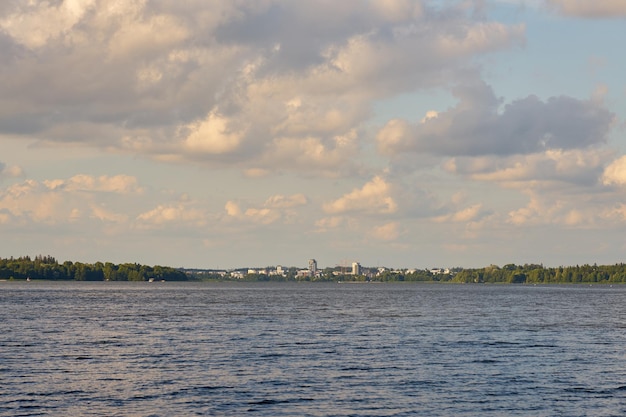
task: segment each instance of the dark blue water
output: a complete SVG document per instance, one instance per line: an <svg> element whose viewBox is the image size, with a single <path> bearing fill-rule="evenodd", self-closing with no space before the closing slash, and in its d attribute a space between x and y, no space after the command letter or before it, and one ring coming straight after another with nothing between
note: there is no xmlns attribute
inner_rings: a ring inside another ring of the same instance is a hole
<svg viewBox="0 0 626 417"><path fill-rule="evenodd" d="M321 284L78 283L0 282L0 416L406 416L626 416L626 286L541 286Z"/></svg>

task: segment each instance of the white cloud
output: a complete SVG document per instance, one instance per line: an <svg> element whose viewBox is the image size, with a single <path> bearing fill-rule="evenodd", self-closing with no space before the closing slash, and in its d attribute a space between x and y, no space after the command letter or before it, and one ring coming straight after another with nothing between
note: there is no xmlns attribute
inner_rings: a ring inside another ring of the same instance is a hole
<svg viewBox="0 0 626 417"><path fill-rule="evenodd" d="M94 0L58 2L34 1L9 5L2 23L8 43L32 49L30 53L19 53L15 48L4 51L0 90L0 133L34 135L48 142L83 143L114 151L154 158L165 163L192 161L213 167L235 166L252 174L288 171L306 175L335 176L358 172L353 156L361 152L361 132L372 116L373 102L417 89L448 85L451 79L466 72L475 55L507 48L522 43L525 27L472 19L472 11L453 6L425 7L421 1L402 0L356 1L300 1L237 2L218 0L210 2L127 2Z"/></svg>
<svg viewBox="0 0 626 417"><path fill-rule="evenodd" d="M275 222L281 218L281 213L276 210L274 210L267 208L248 208L244 214L246 218L251 220L255 223L262 224L270 224Z"/></svg>
<svg viewBox="0 0 626 417"><path fill-rule="evenodd" d="M380 176L376 176L369 182L359 189L355 189L337 200L328 203L323 206L325 212L331 214L358 213L385 214L395 213L398 208L397 204L392 195L393 193L391 184L386 181Z"/></svg>
<svg viewBox="0 0 626 417"><path fill-rule="evenodd" d="M291 222L294 217L297 217L298 213L297 208L308 204L308 200L306 196L302 194L296 194L288 196L278 194L269 197L261 206L253 206L242 209L240 203L230 200L225 204L226 218L229 220L243 221L255 224L266 225L281 221L286 223Z"/></svg>
<svg viewBox="0 0 626 417"><path fill-rule="evenodd" d="M325 217L317 221L316 221L315 225L318 229L318 231L323 232L333 229L337 228L345 222L345 218L341 216L332 216L330 217Z"/></svg>
<svg viewBox="0 0 626 417"><path fill-rule="evenodd" d="M91 217L104 222L107 222L123 224L127 223L128 219L128 215L121 213L117 213L106 208L101 205L93 204L93 202L90 206L90 215ZM69 217L73 220L80 218L80 210L74 208L71 213Z"/></svg>
<svg viewBox="0 0 626 417"><path fill-rule="evenodd" d="M482 204L474 204L474 205L467 207L453 213L435 217L434 221L439 223L452 222L457 223L455 222L465 223L477 220L478 219L486 214L483 209Z"/></svg>
<svg viewBox="0 0 626 417"><path fill-rule="evenodd" d="M622 204L615 201L615 196L604 196L596 194L581 194L571 195L563 194L559 195L539 193L531 190L527 192L529 199L526 206L512 210L508 214L507 223L517 227L555 225L569 229L588 229L607 230L620 227L626 224L621 211Z"/></svg>
<svg viewBox="0 0 626 417"><path fill-rule="evenodd" d="M386 241L393 241L398 239L401 233L401 228L399 222L390 222L379 226L375 226L371 232L371 236L377 240Z"/></svg>
<svg viewBox="0 0 626 417"><path fill-rule="evenodd" d="M459 157L450 159L443 165L447 171L478 181L496 182L503 185L525 189L530 188L547 187L558 184L571 184L583 187L592 187L599 183L604 167L613 157L613 152L600 148L581 150L575 149L569 150L553 149L527 155L516 155L505 157L488 156L476 157Z"/></svg>
<svg viewBox="0 0 626 417"><path fill-rule="evenodd" d="M20 9L0 20L0 27L21 43L31 48L41 48L51 39L66 34L82 19L86 12L94 6L95 0L64 0L56 7L50 5L48 1L31 1L27 3L22 3Z"/></svg>
<svg viewBox="0 0 626 417"><path fill-rule="evenodd" d="M159 15L146 19L138 19L129 24L122 26L111 38L108 45L109 51L109 57L114 60L145 57L179 45L183 41L190 35L185 27L183 22L179 22L175 17L166 15Z"/></svg>
<svg viewBox="0 0 626 417"><path fill-rule="evenodd" d="M602 177L603 184L608 185L626 185L626 156L622 156L614 161L609 165L606 168Z"/></svg>
<svg viewBox="0 0 626 417"><path fill-rule="evenodd" d="M237 218L242 216L242 212L240 206L236 202L232 201L228 201L225 205L225 210L228 216L232 217Z"/></svg>
<svg viewBox="0 0 626 417"><path fill-rule="evenodd" d="M357 135L355 131L351 131L344 135L336 136L325 140L318 137L295 138L283 137L274 139L267 147L266 151L254 160L250 161L251 165L260 168L271 169L276 166L304 173L315 173L320 176L334 177L355 170L359 162L355 157L358 153Z"/></svg>
<svg viewBox="0 0 626 417"><path fill-rule="evenodd" d="M615 17L622 17L626 16L626 3L622 0L596 0L592 1L586 0L547 0L548 5L552 6L565 15L590 18Z"/></svg>
<svg viewBox="0 0 626 417"><path fill-rule="evenodd" d="M190 132L185 141L185 146L191 152L197 152L211 154L222 154L232 152L239 148L243 137L243 132L239 131L225 118L212 111L206 119L198 123L192 124L186 127Z"/></svg>
<svg viewBox="0 0 626 417"><path fill-rule="evenodd" d="M137 218L138 221L146 227L155 227L167 224L184 224L191 225L195 227L201 227L206 225L207 221L207 216L202 210L195 208L188 207L181 203L170 205L160 205L149 211L140 214Z"/></svg>
<svg viewBox="0 0 626 417"><path fill-rule="evenodd" d="M137 184L136 178L123 175L94 177L87 175L76 175L67 180L62 179L38 181L28 179L21 183L14 184L0 191L0 210L19 221L50 224L70 224L82 219L95 219L106 222L123 223L128 219L128 215L107 208L105 196L109 194L115 194L126 195L130 194L139 195L142 190Z"/></svg>
<svg viewBox="0 0 626 417"><path fill-rule="evenodd" d="M80 174L74 176L67 180L55 179L57 180L46 180L42 182L51 190L61 189L67 192L81 191L94 192L106 192L123 194L136 193L140 193L144 191L138 186L137 178L128 175L102 176L96 177L88 175Z"/></svg>
<svg viewBox="0 0 626 417"><path fill-rule="evenodd" d="M283 209L284 208L291 208L304 205L308 203L308 200L304 194L296 194L288 196L278 194L270 197L265 203L266 207Z"/></svg>
<svg viewBox="0 0 626 417"><path fill-rule="evenodd" d="M51 192L43 185L33 180L27 180L22 183L12 185L0 193L0 210L6 214L9 213L16 219L28 219L35 222L48 223L55 223L60 220L67 220L70 216L71 208L61 194L57 193Z"/></svg>

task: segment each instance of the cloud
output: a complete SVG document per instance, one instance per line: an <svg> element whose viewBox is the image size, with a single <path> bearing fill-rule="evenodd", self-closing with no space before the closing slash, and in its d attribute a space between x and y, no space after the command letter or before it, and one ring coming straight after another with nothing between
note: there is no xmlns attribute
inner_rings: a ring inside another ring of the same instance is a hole
<svg viewBox="0 0 626 417"><path fill-rule="evenodd" d="M616 221L619 223L626 223L626 204L622 203L617 203L610 207L606 207L602 210L600 216L610 221Z"/></svg>
<svg viewBox="0 0 626 417"><path fill-rule="evenodd" d="M228 201L225 205L225 210L227 215L231 217L238 218L242 216L242 211L240 207L236 202L232 201Z"/></svg>
<svg viewBox="0 0 626 417"><path fill-rule="evenodd" d="M125 175L107 176L105 175L97 177L81 174L72 177L67 180L47 180L43 182L50 190L61 189L67 192L83 191L94 192L103 192L124 194L135 193L140 193L143 191L138 185L137 179L131 176Z"/></svg>
<svg viewBox="0 0 626 417"><path fill-rule="evenodd" d="M568 227L588 227L595 224L603 215L603 210L598 210L592 206L580 207L580 202L575 201L562 197L556 199L529 192L530 199L526 206L509 212L508 217L508 223L517 226L534 226L541 225L556 224Z"/></svg>
<svg viewBox="0 0 626 417"><path fill-rule="evenodd" d="M0 211L4 213L5 220L9 215L15 223L66 224L70 224L85 220L94 219L105 222L124 223L128 220L128 215L111 209L106 206L109 201L105 196L110 195L137 195L141 194L141 189L137 184L136 178L123 175L94 177L87 175L76 175L67 180L62 179L38 181L28 179L20 183L14 184L0 191Z"/></svg>
<svg viewBox="0 0 626 417"><path fill-rule="evenodd" d="M4 162L0 162L0 179L5 178L15 178L20 177L24 175L22 168L16 165L11 166L7 166Z"/></svg>
<svg viewBox="0 0 626 417"><path fill-rule="evenodd" d="M0 195L0 210L5 214L5 218L10 215L16 222L20 222L24 220L30 220L39 223L55 223L61 219L66 221L72 218L71 214L74 207L69 206L61 194L52 192L45 186L33 180L27 180L21 183L13 185L2 191Z"/></svg>
<svg viewBox="0 0 626 417"><path fill-rule="evenodd" d="M0 69L0 133L37 137L51 145L61 142L94 146L113 152L122 152L168 162L192 162L211 167L234 167L250 173L301 172L305 175L334 176L353 174L360 171L354 155L362 152L363 133L373 115L374 102L416 90L450 85L451 80L473 71L475 56L522 44L525 27L472 18L472 10L449 5L435 8L421 1L395 0L359 1L287 1L237 2L218 0L210 2L174 2L79 0L56 2L34 0L3 5L2 34L3 65Z"/></svg>
<svg viewBox="0 0 626 417"><path fill-rule="evenodd" d="M320 176L333 177L356 171L360 162L353 157L358 154L358 138L355 131L349 131L346 135L336 136L325 140L318 137L294 138L284 137L275 139L267 145L267 151L262 153L257 159L250 161L250 165L257 168L270 169L277 166L286 169L303 173L316 173Z"/></svg>
<svg viewBox="0 0 626 417"><path fill-rule="evenodd" d="M454 93L459 100L456 107L436 114L429 112L428 116L420 123L412 125L402 120L391 120L378 132L377 141L380 153L392 155L408 152L426 152L439 155L462 156L529 154L550 149L577 149L605 143L614 119L614 115L599 103L563 96L550 98L545 102L534 96L514 101L499 111L501 102L494 94L491 88L482 82L455 88Z"/></svg>
<svg viewBox="0 0 626 417"><path fill-rule="evenodd" d="M614 157L613 152L599 148L582 150L573 149L568 150L556 149L525 155L515 155L503 157L493 156L469 157L458 157L448 160L444 165L444 170L477 181L495 182L506 186L519 188L558 187L568 184L584 187L593 187L598 184L607 164L611 162Z"/></svg>
<svg viewBox="0 0 626 417"><path fill-rule="evenodd" d="M296 194L289 196L278 194L269 197L261 206L253 206L242 209L240 203L230 200L225 205L226 219L231 221L235 220L248 222L253 224L268 225L276 222L280 220L289 223L298 215L297 208L308 204L308 200L304 194Z"/></svg>
<svg viewBox="0 0 626 417"><path fill-rule="evenodd" d="M601 18L622 17L626 16L626 3L621 0L596 0L592 1L582 0L547 0L547 4L555 9L559 12L565 15L587 18Z"/></svg>
<svg viewBox="0 0 626 417"><path fill-rule="evenodd" d="M626 156L621 156L606 167L603 174L602 179L603 184L608 185L617 185L621 186L626 185Z"/></svg>
<svg viewBox="0 0 626 417"><path fill-rule="evenodd" d="M323 206L324 211L329 214L361 213L378 214L389 214L397 212L398 206L392 195L392 185L379 176L376 176L369 182L359 189L355 189L336 200L328 203Z"/></svg>
<svg viewBox="0 0 626 417"><path fill-rule="evenodd" d="M308 203L308 200L304 194L296 194L289 196L281 195L279 194L269 197L265 203L266 207L283 209L286 208L291 208L304 205Z"/></svg>
<svg viewBox="0 0 626 417"><path fill-rule="evenodd" d="M211 154L220 154L233 152L240 146L244 132L242 132L232 126L226 118L211 112L205 120L192 124L188 125L189 133L184 142L190 152L197 152Z"/></svg>
<svg viewBox="0 0 626 417"><path fill-rule="evenodd" d="M371 236L375 239L383 241L393 241L398 239L401 233L401 228L399 222L390 222L376 227L374 227L371 232Z"/></svg>
<svg viewBox="0 0 626 417"><path fill-rule="evenodd" d="M112 36L108 45L110 59L116 61L122 59L141 57L149 57L155 53L161 53L162 50L178 46L181 43L190 35L183 22L171 15L162 14L135 20L132 25L125 25Z"/></svg>
<svg viewBox="0 0 626 417"><path fill-rule="evenodd" d="M123 213L117 213L101 205L91 203L89 207L91 211L90 216L91 217L101 221L106 222L122 224L126 223L128 219L127 215ZM77 209L73 209L70 216L73 219L79 219L81 212Z"/></svg>
<svg viewBox="0 0 626 417"><path fill-rule="evenodd" d="M94 6L95 0L67 0L62 2L56 7L50 6L48 2L31 2L27 5L22 3L20 10L10 14L0 21L0 27L10 34L14 39L30 48L40 48L52 39L68 33L84 16L86 12Z"/></svg>
<svg viewBox="0 0 626 417"><path fill-rule="evenodd" d="M137 218L142 227L158 227L167 224L186 224L195 227L204 227L207 223L207 215L201 210L194 208L188 207L181 203L171 205L160 205L149 211L140 214Z"/></svg>
<svg viewBox="0 0 626 417"><path fill-rule="evenodd" d="M332 229L336 229L344 223L346 219L342 216L333 216L329 217L325 217L315 222L315 226L319 232L324 232L328 231Z"/></svg>
<svg viewBox="0 0 626 417"><path fill-rule="evenodd" d="M482 204L474 204L474 205L467 207L453 213L448 214L441 216L435 217L433 221L440 223L450 222L457 223L465 223L477 220L482 217L489 213L483 210Z"/></svg>

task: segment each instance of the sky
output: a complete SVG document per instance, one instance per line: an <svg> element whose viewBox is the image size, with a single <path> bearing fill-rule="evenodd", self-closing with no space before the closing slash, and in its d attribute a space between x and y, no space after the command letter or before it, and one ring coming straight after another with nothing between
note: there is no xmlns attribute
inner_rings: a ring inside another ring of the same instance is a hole
<svg viewBox="0 0 626 417"><path fill-rule="evenodd" d="M133 0L3 0L0 7L0 257L50 255L61 261L136 263L191 268L263 267L276 265L306 267L312 257L321 268L350 264L404 268L465 267L533 263L549 266L626 262L626 76L626 0L341 0Z"/></svg>

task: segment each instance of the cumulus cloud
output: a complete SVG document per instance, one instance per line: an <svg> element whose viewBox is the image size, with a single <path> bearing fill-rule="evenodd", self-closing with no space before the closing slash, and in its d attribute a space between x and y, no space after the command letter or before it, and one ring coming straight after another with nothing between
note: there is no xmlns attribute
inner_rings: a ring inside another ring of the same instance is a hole
<svg viewBox="0 0 626 417"><path fill-rule="evenodd" d="M189 133L184 142L190 152L197 152L211 154L221 154L235 151L240 145L244 133L229 125L227 119L213 112L211 112L205 120L192 124L187 127Z"/></svg>
<svg viewBox="0 0 626 417"><path fill-rule="evenodd" d="M227 202L224 207L227 220L241 220L257 224L268 225L276 222L280 220L284 222L290 222L297 214L296 208L309 204L306 196L302 194L296 194L289 196L278 194L269 197L261 206L252 206L242 209L241 204L232 200Z"/></svg>
<svg viewBox="0 0 626 417"><path fill-rule="evenodd" d="M588 149L584 150L574 149L566 150L555 149L526 155L515 155L504 157L491 156L471 157L458 157L450 159L444 163L444 169L455 174L478 181L494 182L509 186L522 188L547 186L561 184L570 184L585 187L592 187L599 183L605 169L604 167L612 161L614 157L612 151L601 149Z"/></svg>
<svg viewBox="0 0 626 417"><path fill-rule="evenodd" d="M587 227L594 224L602 215L602 211L592 206L581 208L579 201L575 201L569 200L563 197L556 199L530 192L529 193L530 200L526 206L509 212L508 217L508 223L517 226L530 226L556 224L571 227Z"/></svg>
<svg viewBox="0 0 626 417"><path fill-rule="evenodd" d="M548 5L552 7L562 14L572 16L590 18L622 17L626 16L626 3L621 0L596 0L592 1L582 0L547 0Z"/></svg>
<svg viewBox="0 0 626 417"><path fill-rule="evenodd" d="M609 165L605 169L603 174L602 179L603 184L608 185L619 185L621 186L626 185L626 156L622 156L614 161Z"/></svg>
<svg viewBox="0 0 626 417"><path fill-rule="evenodd" d="M68 0L60 2L57 6L51 5L47 2L22 4L20 9L13 12L0 21L0 27L8 33L19 42L31 48L38 48L43 46L50 40L68 33L82 19L86 12L94 6L95 0Z"/></svg>
<svg viewBox="0 0 626 417"><path fill-rule="evenodd" d="M112 194L123 195L134 194L138 195L141 190L137 183L136 178L124 175L95 177L87 175L77 175L66 180L61 179L38 181L29 179L0 190L0 211L5 219L11 218L14 223L27 222L41 223L50 225L61 224L70 224L79 221L93 219L104 222L119 223L125 223L128 219L128 214L106 207L108 199L103 197Z"/></svg>
<svg viewBox="0 0 626 417"><path fill-rule="evenodd" d="M358 213L385 214L390 214L396 212L399 207L393 197L392 185L380 176L376 176L360 189L355 189L336 200L328 203L323 206L325 212L331 214Z"/></svg>
<svg viewBox="0 0 626 417"><path fill-rule="evenodd" d="M377 139L379 151L392 155L404 152L427 152L440 155L462 156L528 154L551 149L577 149L605 143L614 118L613 114L599 103L563 96L550 98L545 102L534 96L507 103L500 112L501 100L497 98L489 86L481 82L456 88L453 93L459 100L457 106L446 111L435 114L431 113L420 123L412 125L402 120L391 120L378 132Z"/></svg>
<svg viewBox="0 0 626 417"><path fill-rule="evenodd" d="M209 166L235 166L250 173L307 170L306 175L340 175L357 172L349 157L360 150L359 130L368 124L375 101L417 89L443 86L465 73L476 55L521 44L526 28L472 18L472 11L453 5L433 7L419 0L336 1L289 1L237 2L222 0L205 2L78 0L55 2L35 0L3 4L2 37L3 64L0 70L0 133L32 135L53 144L57 142L85 143L108 150L142 155L164 161L192 161Z"/></svg>
<svg viewBox="0 0 626 417"><path fill-rule="evenodd" d="M24 220L30 220L40 223L55 223L60 218L66 219L71 218L72 207L68 207L61 194L51 192L44 185L33 180L27 180L21 183L13 185L2 191L0 195L0 210L4 212L6 217L9 215L17 221Z"/></svg>
<svg viewBox="0 0 626 417"><path fill-rule="evenodd" d="M171 205L160 205L149 211L140 214L137 219L143 227L156 227L167 224L183 224L192 225L196 227L201 227L206 225L207 217L205 213L200 209L188 207L181 203Z"/></svg>
<svg viewBox="0 0 626 417"><path fill-rule="evenodd" d="M277 138L267 145L267 151L262 153L258 158L250 161L250 165L260 168L270 169L276 165L284 169L297 170L303 173L316 173L321 176L334 177L349 172L353 172L358 169L359 162L354 157L358 151L357 133L351 130L344 135L332 137L325 140L318 137L295 138L289 137Z"/></svg>

